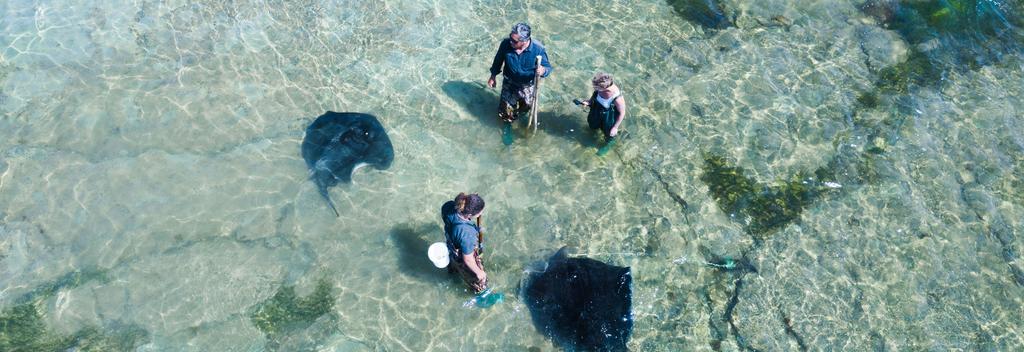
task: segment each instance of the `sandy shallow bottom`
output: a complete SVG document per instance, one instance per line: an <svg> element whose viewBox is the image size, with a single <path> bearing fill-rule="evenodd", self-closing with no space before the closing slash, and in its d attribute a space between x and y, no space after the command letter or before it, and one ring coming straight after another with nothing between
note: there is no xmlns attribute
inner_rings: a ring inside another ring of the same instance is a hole
<svg viewBox="0 0 1024 352"><path fill-rule="evenodd" d="M636 351L723 350L1014 350L1024 348L1024 182L1023 59L1019 46L996 47L969 66L942 61L943 40L913 42L860 11L856 1L722 1L736 16L731 27L713 31L678 15L670 4L658 1L610 2L585 6L549 1L427 2L397 1L198 1L42 2L15 0L0 7L0 308L34 306L47 336L72 336L91 329L112 348L148 351L359 350L410 351L555 349L534 327L517 291L528 267L567 245L580 255L632 268L634 328L629 348ZM395 161L389 170L359 169L352 182L329 190L342 216L335 218L309 179L299 149L305 127L327 110L365 112L378 116L395 146ZM494 112L498 91L483 86L496 45L516 20L529 20L557 70L542 83L538 133L515 126L516 144L504 147ZM457 280L429 265L426 246L442 239L438 207L461 191L479 192L487 200L488 272L495 287L508 293L508 301L486 310L461 307L471 297ZM721 207L705 178L708 156L719 156L763 186L777 186L820 169L832 171L833 188L809 181L817 191L794 218L765 233L751 233L748 218ZM594 155L602 140L586 129L585 114L569 101L589 95L589 78L598 70L614 74L630 104L624 135L610 155ZM256 312L291 287L298 300L317 298L316 287L326 285L328 309L272 334L258 326ZM863 104L884 71L908 61L917 50L944 64L938 83L913 85L906 92L882 91L876 104ZM709 255L744 259L754 270L723 271L705 263Z"/></svg>

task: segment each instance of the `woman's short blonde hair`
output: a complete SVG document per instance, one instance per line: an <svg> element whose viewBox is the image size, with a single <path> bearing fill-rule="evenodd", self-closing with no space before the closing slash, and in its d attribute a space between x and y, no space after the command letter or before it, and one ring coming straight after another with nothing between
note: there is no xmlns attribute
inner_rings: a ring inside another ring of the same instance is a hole
<svg viewBox="0 0 1024 352"><path fill-rule="evenodd" d="M612 76L610 74L602 72L598 72L592 79L592 83L595 87L599 87L603 89L607 88L614 84Z"/></svg>

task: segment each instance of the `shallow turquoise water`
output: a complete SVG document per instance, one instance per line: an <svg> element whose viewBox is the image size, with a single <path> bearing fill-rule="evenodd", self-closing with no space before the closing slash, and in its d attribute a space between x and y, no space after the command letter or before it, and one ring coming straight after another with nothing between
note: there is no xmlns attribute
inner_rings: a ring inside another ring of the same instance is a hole
<svg viewBox="0 0 1024 352"><path fill-rule="evenodd" d="M662 0L581 5L550 1L424 2L395 1L49 2L12 0L0 6L0 308L33 303L49 336L69 336L94 327L117 348L147 351L360 350L551 350L515 293L526 268L566 245L582 255L633 268L634 350L954 350L1016 350L1024 347L1024 223L1023 59L1020 43L1021 5L1005 5L1006 24L985 16L1002 32L956 31L929 26L927 19L947 24L937 10L920 15L912 33L859 9L860 1L722 1L734 25L715 31L687 19ZM327 109L377 114L395 145L396 159L390 170L359 169L352 184L331 189L342 217L334 218L308 177L298 149L306 126ZM516 145L503 147L493 110L498 91L483 87L496 44L516 20L529 20L557 70L541 86L540 132L532 135L519 125ZM460 191L480 192L487 202L488 272L496 286L510 293L504 303L487 310L461 308L470 295L425 258L427 244L441 239L438 207ZM840 187L823 190L793 219L766 233L750 233L747 219L722 209L702 177L706 155L722 156L762 185L776 185L824 167ZM628 136L604 159L593 155L599 139L585 131L585 115L569 102L589 93L589 79L598 69L615 75L629 102ZM300 298L311 294L319 281L331 285L330 311L273 336L257 328L252 316L283 287L293 286ZM880 89L879 80L922 56L937 72L896 88ZM723 272L703 263L706 254L747 259L758 272ZM865 104L865 92L877 92L876 104Z"/></svg>

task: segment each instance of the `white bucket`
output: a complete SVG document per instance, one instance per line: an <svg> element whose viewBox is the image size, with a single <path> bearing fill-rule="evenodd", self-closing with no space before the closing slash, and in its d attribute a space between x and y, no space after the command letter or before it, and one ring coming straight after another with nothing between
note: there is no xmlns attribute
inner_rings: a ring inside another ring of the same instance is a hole
<svg viewBox="0 0 1024 352"><path fill-rule="evenodd" d="M450 260L447 247L444 242L436 242L431 245L428 249L428 254L427 252L429 258L437 268L444 268L448 266Z"/></svg>

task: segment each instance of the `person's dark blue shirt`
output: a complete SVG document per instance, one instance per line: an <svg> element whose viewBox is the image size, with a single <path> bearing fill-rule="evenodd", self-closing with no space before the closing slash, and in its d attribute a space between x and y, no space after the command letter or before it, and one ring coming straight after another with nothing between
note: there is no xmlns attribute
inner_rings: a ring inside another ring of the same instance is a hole
<svg viewBox="0 0 1024 352"><path fill-rule="evenodd" d="M455 208L455 201L448 201L441 206L441 216L444 224L444 228L446 239L446 244L449 250L449 254L455 253L456 246L463 255L473 254L478 244L478 239L479 229L471 221L460 218ZM454 257L453 259L460 262L462 261L462 257Z"/></svg>
<svg viewBox="0 0 1024 352"><path fill-rule="evenodd" d="M500 72L504 74L505 83L513 83L520 86L525 86L532 85L535 76L536 66L536 56L542 56L541 66L546 69L542 77L547 77L553 70L548 60L548 56L544 47L539 41L532 39L528 47L524 49L522 53L517 54L515 49L512 45L511 39L505 38L500 44L490 69L491 75L496 75Z"/></svg>

